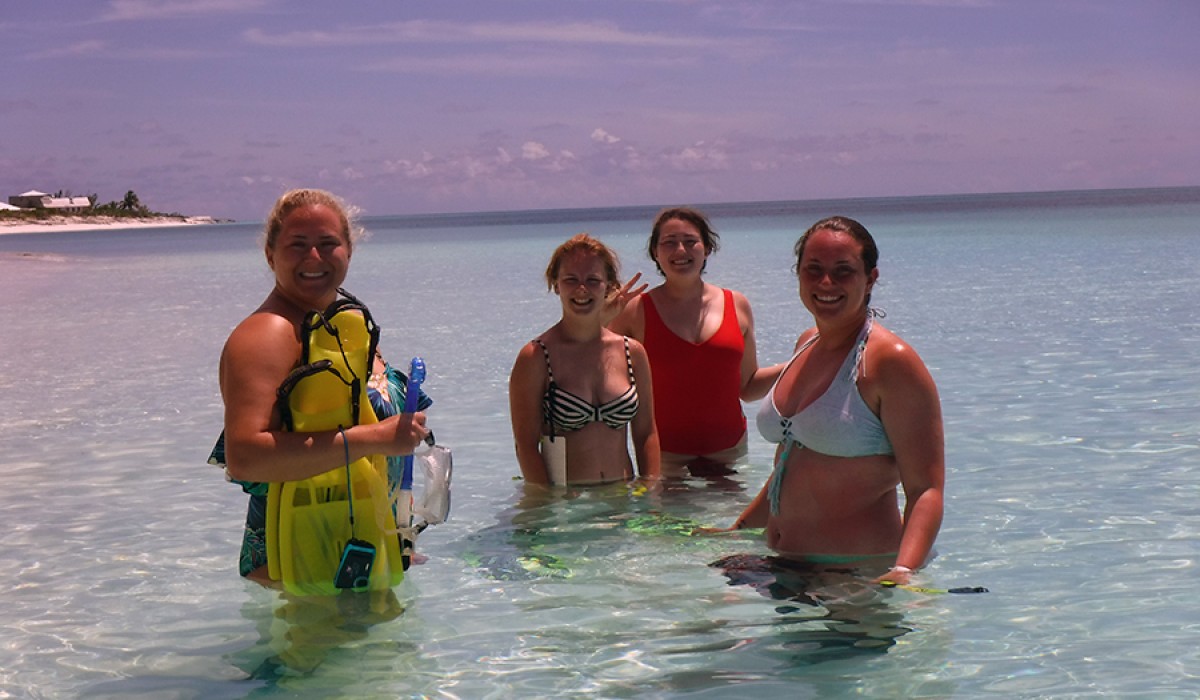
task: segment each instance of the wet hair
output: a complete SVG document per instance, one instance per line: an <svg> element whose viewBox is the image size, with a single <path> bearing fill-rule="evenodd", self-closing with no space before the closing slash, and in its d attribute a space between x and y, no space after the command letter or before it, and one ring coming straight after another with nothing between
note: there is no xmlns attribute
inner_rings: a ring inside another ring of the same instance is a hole
<svg viewBox="0 0 1200 700"><path fill-rule="evenodd" d="M364 232L354 221L357 211L329 192L317 189L293 189L283 194L275 203L267 218L264 233L264 247L268 249L273 248L288 216L298 209L313 206L323 206L335 213L339 220L342 234L350 245L352 251L353 244L363 238Z"/></svg>
<svg viewBox="0 0 1200 700"><path fill-rule="evenodd" d="M833 216L821 220L812 225L800 238L795 245L796 268L798 272L805 247L810 237L819 230L829 230L849 234L862 248L862 258L865 272L869 273L877 266L878 258L878 249L872 236L862 224L850 218L841 216Z"/></svg>
<svg viewBox="0 0 1200 700"><path fill-rule="evenodd" d="M663 272L656 259L657 249L662 227L669 221L673 219L678 219L693 225L699 233L707 256L719 251L719 236L703 213L695 209L687 207L673 207L665 209L658 214L653 225L647 248L648 255L655 264L659 272Z"/></svg>
<svg viewBox="0 0 1200 700"><path fill-rule="evenodd" d="M598 257L604 265L606 273L607 283L610 289L620 285L619 276L619 261L616 254L602 242L586 233L581 233L574 236L556 248L551 257L545 272L548 289L552 290L557 279L560 267L567 256L576 253L582 253Z"/></svg>
<svg viewBox="0 0 1200 700"><path fill-rule="evenodd" d="M795 245L794 250L796 262L794 269L798 276L804 250L809 239L816 231L827 230L845 233L853 238L861 247L861 258L864 265L864 270L868 275L876 268L879 255L877 246L873 238L866 228L856 220L842 216L832 216L816 222L801 236ZM869 292L865 302L871 301Z"/></svg>

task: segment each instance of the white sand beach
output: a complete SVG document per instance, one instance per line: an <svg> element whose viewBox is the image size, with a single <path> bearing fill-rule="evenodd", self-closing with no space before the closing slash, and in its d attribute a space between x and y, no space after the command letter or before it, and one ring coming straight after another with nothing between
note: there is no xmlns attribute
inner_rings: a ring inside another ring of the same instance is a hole
<svg viewBox="0 0 1200 700"><path fill-rule="evenodd" d="M211 224L216 223L215 218L207 216L127 218L121 217L94 217L60 216L41 221L29 221L24 219L0 217L0 235L11 234L85 231L89 230L181 226Z"/></svg>

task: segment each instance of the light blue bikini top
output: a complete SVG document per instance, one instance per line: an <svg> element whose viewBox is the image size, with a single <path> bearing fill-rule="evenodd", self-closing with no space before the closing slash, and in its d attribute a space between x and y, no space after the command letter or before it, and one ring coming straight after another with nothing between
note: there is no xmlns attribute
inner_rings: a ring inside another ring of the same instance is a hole
<svg viewBox="0 0 1200 700"><path fill-rule="evenodd" d="M859 393L857 383L860 367L864 366L865 350L872 322L869 315L854 346L837 372L828 389L815 401L791 417L781 417L774 398L778 379L762 403L756 418L758 428L763 437L772 442L791 441L816 452L836 457L856 457L893 454L892 446L879 419L870 409ZM819 338L815 335L801 346L785 368L784 373L793 362Z"/></svg>

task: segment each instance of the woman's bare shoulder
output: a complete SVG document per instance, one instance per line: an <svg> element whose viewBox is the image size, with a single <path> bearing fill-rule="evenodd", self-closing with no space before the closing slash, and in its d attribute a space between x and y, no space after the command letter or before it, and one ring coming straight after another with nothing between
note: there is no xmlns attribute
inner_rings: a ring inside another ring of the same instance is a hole
<svg viewBox="0 0 1200 700"><path fill-rule="evenodd" d="M641 344L633 335L624 333L607 328L603 328L601 334L601 341L606 347L617 345L624 345L627 341L632 348L636 343L640 348Z"/></svg>
<svg viewBox="0 0 1200 700"><path fill-rule="evenodd" d="M883 359L899 360L911 357L918 357L914 349L901 337L882 325L875 323L870 332L869 349Z"/></svg>
<svg viewBox="0 0 1200 700"><path fill-rule="evenodd" d="M640 356L645 357L646 355L646 351L643 344L635 338L631 336L626 336L631 354L636 357ZM624 343L626 339L622 338L620 342Z"/></svg>
<svg viewBox="0 0 1200 700"><path fill-rule="evenodd" d="M867 360L870 369L887 382L893 381L908 384L914 381L920 383L930 380L929 372L924 362L915 349L899 336L888 329L876 324L872 330L868 347Z"/></svg>
<svg viewBox="0 0 1200 700"><path fill-rule="evenodd" d="M537 337L526 342L522 345L517 355L517 362L528 362L542 356L545 342L544 334Z"/></svg>
<svg viewBox="0 0 1200 700"><path fill-rule="evenodd" d="M298 349L300 340L298 329L292 321L276 313L268 311L258 310L239 323L231 333L226 342L223 355L239 355L246 354L255 356L276 355L282 354L286 357L291 349Z"/></svg>
<svg viewBox="0 0 1200 700"><path fill-rule="evenodd" d="M793 349L793 353L799 350L802 345L807 342L816 335L818 331L815 326L804 330L798 337Z"/></svg>

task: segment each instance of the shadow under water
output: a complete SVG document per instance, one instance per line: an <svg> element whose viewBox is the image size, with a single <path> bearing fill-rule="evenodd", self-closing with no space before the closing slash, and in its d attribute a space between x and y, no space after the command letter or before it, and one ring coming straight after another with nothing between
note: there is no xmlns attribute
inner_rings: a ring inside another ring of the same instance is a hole
<svg viewBox="0 0 1200 700"><path fill-rule="evenodd" d="M771 623L779 628L771 643L779 650L787 653L794 663L813 664L831 660L886 653L900 637L914 630L905 624L903 612L891 604L892 592L878 586L857 569L801 563L772 556L742 554L723 557L709 565L722 571L730 586L749 586L764 597L782 602L774 610L782 616Z"/></svg>
<svg viewBox="0 0 1200 700"><path fill-rule="evenodd" d="M254 621L262 639L255 646L236 653L230 660L234 665L246 671L249 679L270 681L281 676L310 674L320 666L331 652L349 643L366 639L371 627L397 619L404 613L405 608L391 589L372 591L346 591L330 596L296 596L281 594L278 604L264 618L261 602L255 599L243 606L243 614Z"/></svg>

